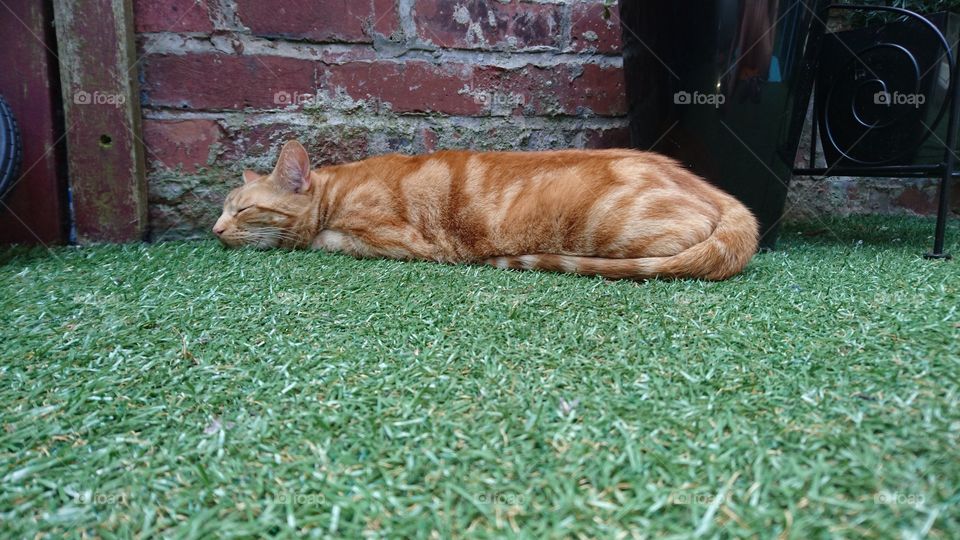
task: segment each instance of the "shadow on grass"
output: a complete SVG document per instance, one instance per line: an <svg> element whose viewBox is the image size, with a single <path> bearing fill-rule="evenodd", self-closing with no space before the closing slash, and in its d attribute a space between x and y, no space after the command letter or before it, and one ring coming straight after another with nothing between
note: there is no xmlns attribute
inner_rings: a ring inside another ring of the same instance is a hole
<svg viewBox="0 0 960 540"><path fill-rule="evenodd" d="M15 264L24 266L47 260L56 261L57 257L51 250L42 246L0 246L0 266L5 266Z"/></svg>
<svg viewBox="0 0 960 540"><path fill-rule="evenodd" d="M932 249L936 222L935 218L905 216L854 216L842 218L827 218L815 221L798 222L785 224L781 237L785 241L791 243L799 241L816 245L849 245L861 242L868 245L883 247L910 248L924 253ZM956 254L960 254L960 229L954 215L947 225L945 249Z"/></svg>

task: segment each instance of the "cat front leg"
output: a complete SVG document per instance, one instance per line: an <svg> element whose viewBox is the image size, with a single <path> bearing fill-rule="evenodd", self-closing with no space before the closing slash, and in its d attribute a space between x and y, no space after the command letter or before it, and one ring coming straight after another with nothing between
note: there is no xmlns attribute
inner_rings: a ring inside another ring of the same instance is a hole
<svg viewBox="0 0 960 540"><path fill-rule="evenodd" d="M327 229L322 231L316 236L311 245L311 248L333 252L338 252L360 257L375 257L376 253L371 248L356 237L352 235L339 231Z"/></svg>
<svg viewBox="0 0 960 540"><path fill-rule="evenodd" d="M339 252L363 258L386 258L404 260L440 260L435 254L432 246L417 231L407 228L383 228L376 231L360 231L356 234L334 230L325 230L320 232L312 243L311 248L335 252Z"/></svg>

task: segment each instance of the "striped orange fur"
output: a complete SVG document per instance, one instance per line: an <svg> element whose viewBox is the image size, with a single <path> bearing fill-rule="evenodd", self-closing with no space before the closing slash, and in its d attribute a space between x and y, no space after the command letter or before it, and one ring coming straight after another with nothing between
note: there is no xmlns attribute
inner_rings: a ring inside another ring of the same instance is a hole
<svg viewBox="0 0 960 540"><path fill-rule="evenodd" d="M679 278L726 279L742 271L757 250L758 226L754 216L741 203L662 155L629 150L578 150L543 152L487 153L448 151L419 156L387 155L345 165L311 169L309 156L301 144L292 140L284 146L275 170L267 176L245 171L243 185L230 193L213 231L226 246L310 248L343 252L360 257L377 257L457 263L484 263L504 268L542 270L602 276L615 279Z"/></svg>

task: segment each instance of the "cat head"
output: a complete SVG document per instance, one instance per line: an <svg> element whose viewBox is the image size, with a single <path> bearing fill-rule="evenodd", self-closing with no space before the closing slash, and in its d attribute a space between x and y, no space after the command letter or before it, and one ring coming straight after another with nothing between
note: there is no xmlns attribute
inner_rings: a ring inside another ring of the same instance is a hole
<svg viewBox="0 0 960 540"><path fill-rule="evenodd" d="M299 142L292 140L284 145L275 168L269 175L261 175L247 169L243 174L244 184L230 192L226 198L223 211L213 228L213 232L226 247L240 247L247 246L262 249L278 247L299 247L306 239L307 233L304 229L305 216L309 215L315 188L314 175L307 152Z"/></svg>

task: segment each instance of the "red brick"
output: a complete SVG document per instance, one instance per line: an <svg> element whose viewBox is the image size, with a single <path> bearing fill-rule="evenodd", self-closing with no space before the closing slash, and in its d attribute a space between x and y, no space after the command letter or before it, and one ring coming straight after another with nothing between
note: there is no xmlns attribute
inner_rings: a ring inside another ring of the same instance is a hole
<svg viewBox="0 0 960 540"><path fill-rule="evenodd" d="M400 28L400 18L397 9L397 0L373 0L373 10L374 22L373 27L374 31L385 37L389 37L399 32Z"/></svg>
<svg viewBox="0 0 960 540"><path fill-rule="evenodd" d="M188 120L176 121L145 119L143 123L143 136L147 151L147 161L153 165L172 170L182 167L183 172L192 173L207 165L211 146L220 142L222 131L220 127L214 120Z"/></svg>
<svg viewBox="0 0 960 540"><path fill-rule="evenodd" d="M305 126L282 123L270 123L242 127L230 136L222 156L225 163L252 157L266 157L276 158L275 152L288 140L297 139L305 146L315 166L344 163L359 160L366 156L369 134L367 130L346 126Z"/></svg>
<svg viewBox="0 0 960 540"><path fill-rule="evenodd" d="M896 197L893 202L895 206L907 209L919 215L935 215L937 211L937 205L936 190L932 189L925 192L915 187L911 186L904 189L899 196Z"/></svg>
<svg viewBox="0 0 960 540"><path fill-rule="evenodd" d="M353 162L366 158L369 146L368 133L359 132L355 129L345 128L339 128L333 133L322 133L303 142L307 149L315 166L334 165Z"/></svg>
<svg viewBox="0 0 960 540"><path fill-rule="evenodd" d="M315 93L314 63L306 60L264 56L236 56L220 54L190 54L181 56L167 55L147 57L144 61L144 106L173 107L187 109L218 109L237 110L247 108L259 108L272 109L285 107L275 101L278 92L309 94Z"/></svg>
<svg viewBox="0 0 960 540"><path fill-rule="evenodd" d="M630 130L626 127L617 127L606 129L592 129L584 132L584 147L592 149L621 148L631 148L631 143Z"/></svg>
<svg viewBox="0 0 960 540"><path fill-rule="evenodd" d="M295 139L299 140L303 139L303 129L294 125L283 123L272 123L268 124L246 125L238 127L231 127L224 139L223 148L218 157L218 164L224 168L238 168L234 165L240 162L245 162L244 167L249 165L251 159L256 159L268 156L272 159L276 157L275 153L285 141ZM257 168L264 169L258 172L267 172L268 166L265 165Z"/></svg>
<svg viewBox="0 0 960 540"><path fill-rule="evenodd" d="M595 65L540 67L529 65L521 69L508 71L490 67L477 69L474 84L475 90L495 96L522 96L522 105L516 108L515 114L579 115L620 116L626 114L626 104L622 71L618 68L606 68Z"/></svg>
<svg viewBox="0 0 960 540"><path fill-rule="evenodd" d="M247 108L273 109L286 107L287 103L275 101L278 93L313 95L317 86L331 97L342 91L355 100L383 102L395 113L439 113L457 115L483 115L513 99L522 102L511 108L515 114L622 116L626 111L621 69L594 65L539 67L530 65L513 71L489 66L479 67L463 64L436 64L424 61L394 62L356 62L319 68L320 64L305 60L265 56L247 57L218 54L192 54L181 56L150 56L145 61L144 105L192 109L237 110ZM315 83L314 72L319 69L319 79Z"/></svg>
<svg viewBox="0 0 960 540"><path fill-rule="evenodd" d="M210 9L209 0L171 0L167 1L147 0L134 0L134 10L135 28L137 32L190 32L207 33L213 31L213 26L210 19Z"/></svg>
<svg viewBox="0 0 960 540"><path fill-rule="evenodd" d="M255 35L288 38L320 42L343 42L366 43L372 42L372 31L386 36L393 34L399 29L399 18L394 0L286 0L282 2L273 2L262 0L237 0L238 15L241 20Z"/></svg>
<svg viewBox="0 0 960 540"><path fill-rule="evenodd" d="M561 38L561 6L554 4L521 3L514 1L506 4L494 1L474 0L434 0L416 3L414 16L418 37L445 48L486 48L520 50L538 46L559 47Z"/></svg>
<svg viewBox="0 0 960 540"><path fill-rule="evenodd" d="M578 51L589 50L601 53L619 53L622 48L622 38L618 7L616 6L605 7L602 3L578 3L573 6L571 17L571 47Z"/></svg>
<svg viewBox="0 0 960 540"><path fill-rule="evenodd" d="M462 91L471 80L472 67L463 65L439 65L421 61L412 61L404 63L389 62L355 63L329 67L320 77L322 87L332 96L340 89L356 100L378 100L389 104L393 112L408 113L437 112L449 114L472 115L482 112L482 105L471 96Z"/></svg>
<svg viewBox="0 0 960 540"><path fill-rule="evenodd" d="M486 114L494 108L512 109L513 114L581 115L591 113L602 116L620 116L626 113L621 69L588 65L576 67L560 66L545 68L532 66L511 70L491 66L475 67L462 64L439 65L421 61L404 63L386 62L356 63L329 67L321 76L321 87L333 97L339 88L355 100L378 100L390 105L391 111L401 113L418 113L435 112L444 114L473 116Z"/></svg>
<svg viewBox="0 0 960 540"><path fill-rule="evenodd" d="M623 72L621 68L605 67L594 65L584 65L582 73L572 81L561 79L558 94L567 110L578 111L582 108L586 108L596 115L605 116L624 116L627 112Z"/></svg>
<svg viewBox="0 0 960 540"><path fill-rule="evenodd" d="M287 141L292 139L301 140L305 139L304 127L283 123L271 123L248 126L243 126L238 132L231 136L230 141L227 145L227 150L224 154L224 159L231 160L268 155Z"/></svg>
<svg viewBox="0 0 960 540"><path fill-rule="evenodd" d="M421 131L422 144L426 152L434 152L437 148L439 141L439 135L432 128L423 128Z"/></svg>
<svg viewBox="0 0 960 540"><path fill-rule="evenodd" d="M935 216L938 210L939 180L933 180L929 185L911 186L904 187L900 193L892 201L893 206L906 209L920 215ZM960 183L954 182L951 191L951 211L955 216L960 215ZM847 198L855 198L851 195Z"/></svg>

